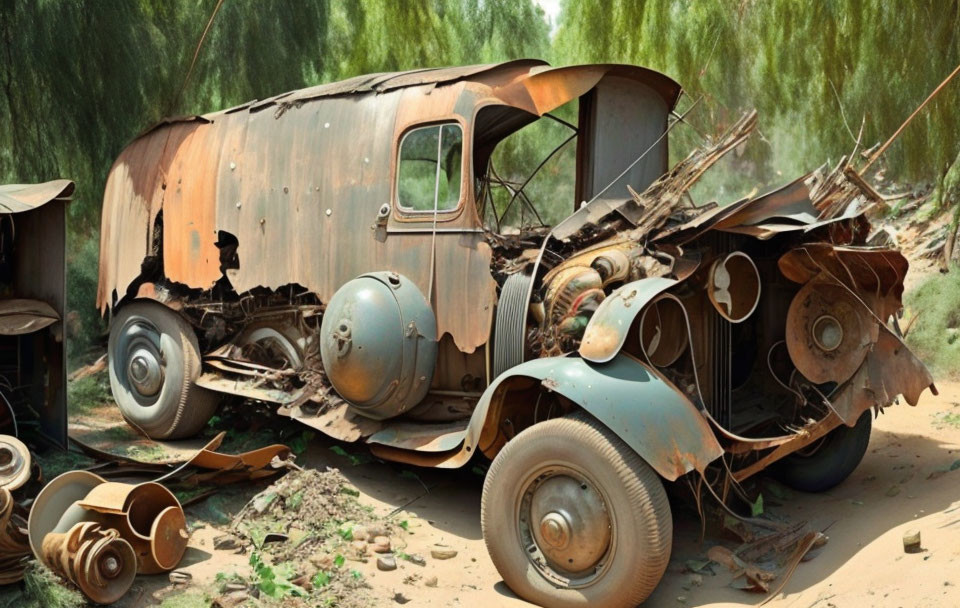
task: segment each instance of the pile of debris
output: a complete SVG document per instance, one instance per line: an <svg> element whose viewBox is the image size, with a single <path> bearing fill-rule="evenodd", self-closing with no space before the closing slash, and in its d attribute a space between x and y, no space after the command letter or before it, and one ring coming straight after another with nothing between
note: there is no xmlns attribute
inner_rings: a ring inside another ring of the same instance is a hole
<svg viewBox="0 0 960 608"><path fill-rule="evenodd" d="M237 515L231 528L234 534L217 538L217 546L223 548L237 546L243 551L249 551L253 573L250 579L225 584L217 603L225 608L237 605L253 597L265 601L307 596L322 603L347 607L368 605L367 586L359 572L350 567L351 562L365 562L377 558L380 569L393 569L397 558L417 559L396 551L394 536L397 530L393 524L377 516L357 500L358 493L337 469L292 471L254 497ZM263 585L265 575L271 584Z"/></svg>

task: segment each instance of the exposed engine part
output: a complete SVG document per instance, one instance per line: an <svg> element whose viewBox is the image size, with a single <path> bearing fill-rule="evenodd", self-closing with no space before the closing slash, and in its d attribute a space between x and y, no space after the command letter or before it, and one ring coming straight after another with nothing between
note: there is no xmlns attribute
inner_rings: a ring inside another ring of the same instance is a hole
<svg viewBox="0 0 960 608"><path fill-rule="evenodd" d="M32 462L30 452L26 445L16 438L8 435L0 435L0 488L5 488L12 491L21 487L29 480Z"/></svg>
<svg viewBox="0 0 960 608"><path fill-rule="evenodd" d="M103 529L100 524L93 522L79 522L66 533L49 533L44 538L42 548L42 559L50 568L76 585L87 598L96 604L107 605L119 600L129 589L136 575L136 556L132 547L115 529Z"/></svg>
<svg viewBox="0 0 960 608"><path fill-rule="evenodd" d="M397 273L379 272L364 275L343 285L330 300L322 320L320 336L320 350L324 371L338 394L365 416L379 420L393 417L403 413L421 401L429 389L436 364L437 350L436 320L430 304L413 281Z"/></svg>
<svg viewBox="0 0 960 608"><path fill-rule="evenodd" d="M546 307L545 321L551 325L559 323L565 318L576 312L576 306L581 295L592 290L599 291L600 301L604 296L602 290L603 280L601 274L595 269L585 266L567 266L556 275L548 286L544 300Z"/></svg>
<svg viewBox="0 0 960 608"><path fill-rule="evenodd" d="M17 505L8 489L0 487L0 585L12 584L21 580L23 576L23 572L30 555L30 547L28 538L25 532L26 522L19 511L21 508Z"/></svg>
<svg viewBox="0 0 960 608"><path fill-rule="evenodd" d="M640 340L643 351L650 362L657 367L665 367L673 364L683 353L689 345L686 314L680 301L673 297L661 296L649 304L642 313L639 326Z"/></svg>
<svg viewBox="0 0 960 608"><path fill-rule="evenodd" d="M492 380L508 369L524 361L526 334L525 325L527 313L527 299L533 279L530 275L519 272L509 276L503 284L497 305L494 338L493 375Z"/></svg>
<svg viewBox="0 0 960 608"><path fill-rule="evenodd" d="M624 251L613 249L605 252L592 261L590 265L593 268L600 274L603 286L619 281L625 281L629 276L631 265L630 259Z"/></svg>
<svg viewBox="0 0 960 608"><path fill-rule="evenodd" d="M740 323L747 319L755 310L760 299L761 287L761 280L755 264L748 255L739 251L735 251L715 261L710 270L707 291L710 301L721 316L732 323Z"/></svg>
<svg viewBox="0 0 960 608"><path fill-rule="evenodd" d="M791 303L786 320L786 342L792 360L800 373L814 383L844 382L857 371L877 337L879 328L869 311L847 288L822 279L814 279L806 284L796 295Z"/></svg>

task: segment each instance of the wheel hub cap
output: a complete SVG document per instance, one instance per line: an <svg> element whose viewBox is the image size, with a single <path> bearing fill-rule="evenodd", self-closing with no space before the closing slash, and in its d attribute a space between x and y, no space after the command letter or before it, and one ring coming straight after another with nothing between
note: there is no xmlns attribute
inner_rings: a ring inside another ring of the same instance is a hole
<svg viewBox="0 0 960 608"><path fill-rule="evenodd" d="M585 573L597 567L609 549L611 537L611 521L602 497L591 484L567 475L558 475L544 480L534 491L530 505L531 523L536 522L532 529L535 542L549 564L559 571L576 574Z"/></svg>
<svg viewBox="0 0 960 608"><path fill-rule="evenodd" d="M127 373L130 383L142 396L151 396L157 394L162 386L164 376L162 366L155 353L145 348L138 348L130 358Z"/></svg>

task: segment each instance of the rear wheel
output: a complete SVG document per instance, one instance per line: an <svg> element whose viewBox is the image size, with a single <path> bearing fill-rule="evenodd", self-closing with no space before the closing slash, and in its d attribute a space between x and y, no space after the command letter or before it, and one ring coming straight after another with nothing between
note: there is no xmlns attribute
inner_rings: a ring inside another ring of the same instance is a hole
<svg viewBox="0 0 960 608"><path fill-rule="evenodd" d="M821 440L804 449L787 456L774 467L773 472L776 478L793 488L808 492L821 492L834 487L846 479L858 466L866 452L872 427L872 411L864 411L853 427L841 426L833 430Z"/></svg>
<svg viewBox="0 0 960 608"><path fill-rule="evenodd" d="M508 586L523 599L545 606L564 608L577 606L632 607L644 601L659 583L669 561L672 535L672 518L666 494L658 476L639 456L604 426L593 419L579 416L545 421L522 432L504 447L492 464L484 484L481 515L484 539L493 562Z"/></svg>
<svg viewBox="0 0 960 608"><path fill-rule="evenodd" d="M150 301L135 301L119 309L112 322L108 350L108 367L113 396L122 414L129 424L154 439L173 439L189 437L200 431L217 409L218 394L194 385L202 370L199 348L193 328L178 314L164 305Z"/></svg>

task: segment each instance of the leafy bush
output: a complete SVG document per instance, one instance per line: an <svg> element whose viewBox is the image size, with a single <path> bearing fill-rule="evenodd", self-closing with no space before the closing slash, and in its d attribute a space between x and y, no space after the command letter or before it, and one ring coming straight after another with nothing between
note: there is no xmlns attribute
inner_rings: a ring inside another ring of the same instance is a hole
<svg viewBox="0 0 960 608"><path fill-rule="evenodd" d="M914 351L933 371L936 376L957 377L960 373L960 268L953 267L948 274L930 276L916 289L906 295L905 302L909 316L916 318L908 332L907 343Z"/></svg>

